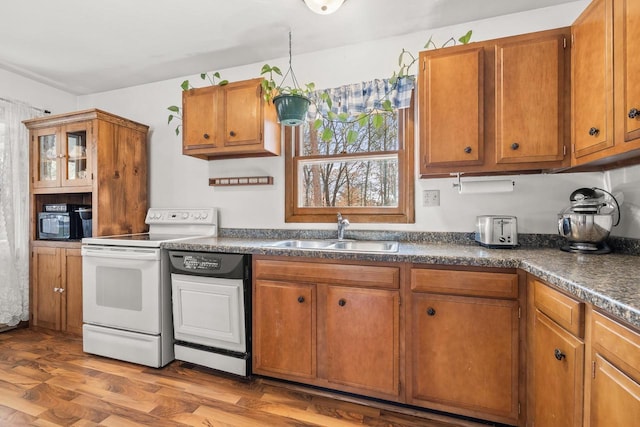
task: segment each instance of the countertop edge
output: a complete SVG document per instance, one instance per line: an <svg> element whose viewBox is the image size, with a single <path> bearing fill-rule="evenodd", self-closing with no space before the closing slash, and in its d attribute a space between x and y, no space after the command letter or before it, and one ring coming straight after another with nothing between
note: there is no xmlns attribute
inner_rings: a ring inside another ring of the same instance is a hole
<svg viewBox="0 0 640 427"><path fill-rule="evenodd" d="M223 238L215 237L163 243L161 247L166 249L263 255L301 257L341 260L408 263L420 264L521 269L562 290L627 323L640 330L640 304L635 303L640 294L640 280L629 279L640 277L640 257L631 255L582 255L564 253L556 249L543 248L515 249L490 249L473 245L445 244L423 244L400 242L398 253L347 252L327 250L280 248L270 247L276 240L263 239ZM614 289L611 284L596 275L590 276L589 269L599 269L619 272L628 270L629 264L633 266L634 271L627 271L628 275L617 279L625 282L621 287L623 294L617 287L616 277L612 278ZM625 303L626 296L633 301L632 305ZM619 293L622 297L615 297L615 292Z"/></svg>

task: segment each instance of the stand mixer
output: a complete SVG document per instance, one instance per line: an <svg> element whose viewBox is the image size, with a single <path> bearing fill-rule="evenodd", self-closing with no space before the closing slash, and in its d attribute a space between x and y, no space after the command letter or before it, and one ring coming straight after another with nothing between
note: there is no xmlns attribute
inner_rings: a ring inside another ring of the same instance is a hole
<svg viewBox="0 0 640 427"><path fill-rule="evenodd" d="M610 248L605 242L613 226L617 226L620 222L620 207L614 196L607 191L599 188L581 188L574 191L570 196L571 205L558 214L558 226L559 234L568 240L568 244L562 247L563 251L582 253L602 254L611 252ZM617 212L617 221L613 225L613 217ZM605 192L613 202L605 200Z"/></svg>

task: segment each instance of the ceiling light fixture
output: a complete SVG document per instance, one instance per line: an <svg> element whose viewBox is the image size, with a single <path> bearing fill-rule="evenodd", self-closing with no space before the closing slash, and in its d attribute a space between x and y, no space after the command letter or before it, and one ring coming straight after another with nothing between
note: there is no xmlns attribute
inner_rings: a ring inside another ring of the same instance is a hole
<svg viewBox="0 0 640 427"><path fill-rule="evenodd" d="M345 0L303 0L309 9L318 14L327 15L333 13L339 9Z"/></svg>

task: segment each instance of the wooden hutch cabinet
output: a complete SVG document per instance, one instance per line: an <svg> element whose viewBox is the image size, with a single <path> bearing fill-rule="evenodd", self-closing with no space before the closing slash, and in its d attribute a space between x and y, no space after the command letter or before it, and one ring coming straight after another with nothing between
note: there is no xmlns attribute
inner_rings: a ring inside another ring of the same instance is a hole
<svg viewBox="0 0 640 427"><path fill-rule="evenodd" d="M183 110L183 154L205 159L263 156L276 156L280 154L280 130L274 106L263 99L261 83L261 78L236 82L221 86L213 86L187 90L182 94Z"/></svg>
<svg viewBox="0 0 640 427"><path fill-rule="evenodd" d="M39 214L48 204L88 205L92 210L91 227L93 236L143 232L147 229L144 221L147 209L148 190L147 177L147 126L97 109L32 119L24 122L30 132L30 208L31 276L30 293L32 325L78 334L82 334L82 265L80 252L81 240L40 240L38 230Z"/></svg>

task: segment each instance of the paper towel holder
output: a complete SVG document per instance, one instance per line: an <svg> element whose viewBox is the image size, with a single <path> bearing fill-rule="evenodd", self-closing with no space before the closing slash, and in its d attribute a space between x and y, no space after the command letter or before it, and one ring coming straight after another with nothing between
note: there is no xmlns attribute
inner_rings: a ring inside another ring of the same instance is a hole
<svg viewBox="0 0 640 427"><path fill-rule="evenodd" d="M492 180L468 180L464 182L480 184L485 183L490 186L494 185L498 183L503 184L510 183L511 185L510 189L505 191L512 191L515 186L515 181L511 180L498 180L500 181ZM457 182L453 182L453 188L457 189L459 193L462 193L463 185L462 187L461 177L463 174L461 171L456 173L452 173L449 175L457 177ZM506 190L500 190L500 191L488 189L483 192L503 192Z"/></svg>

